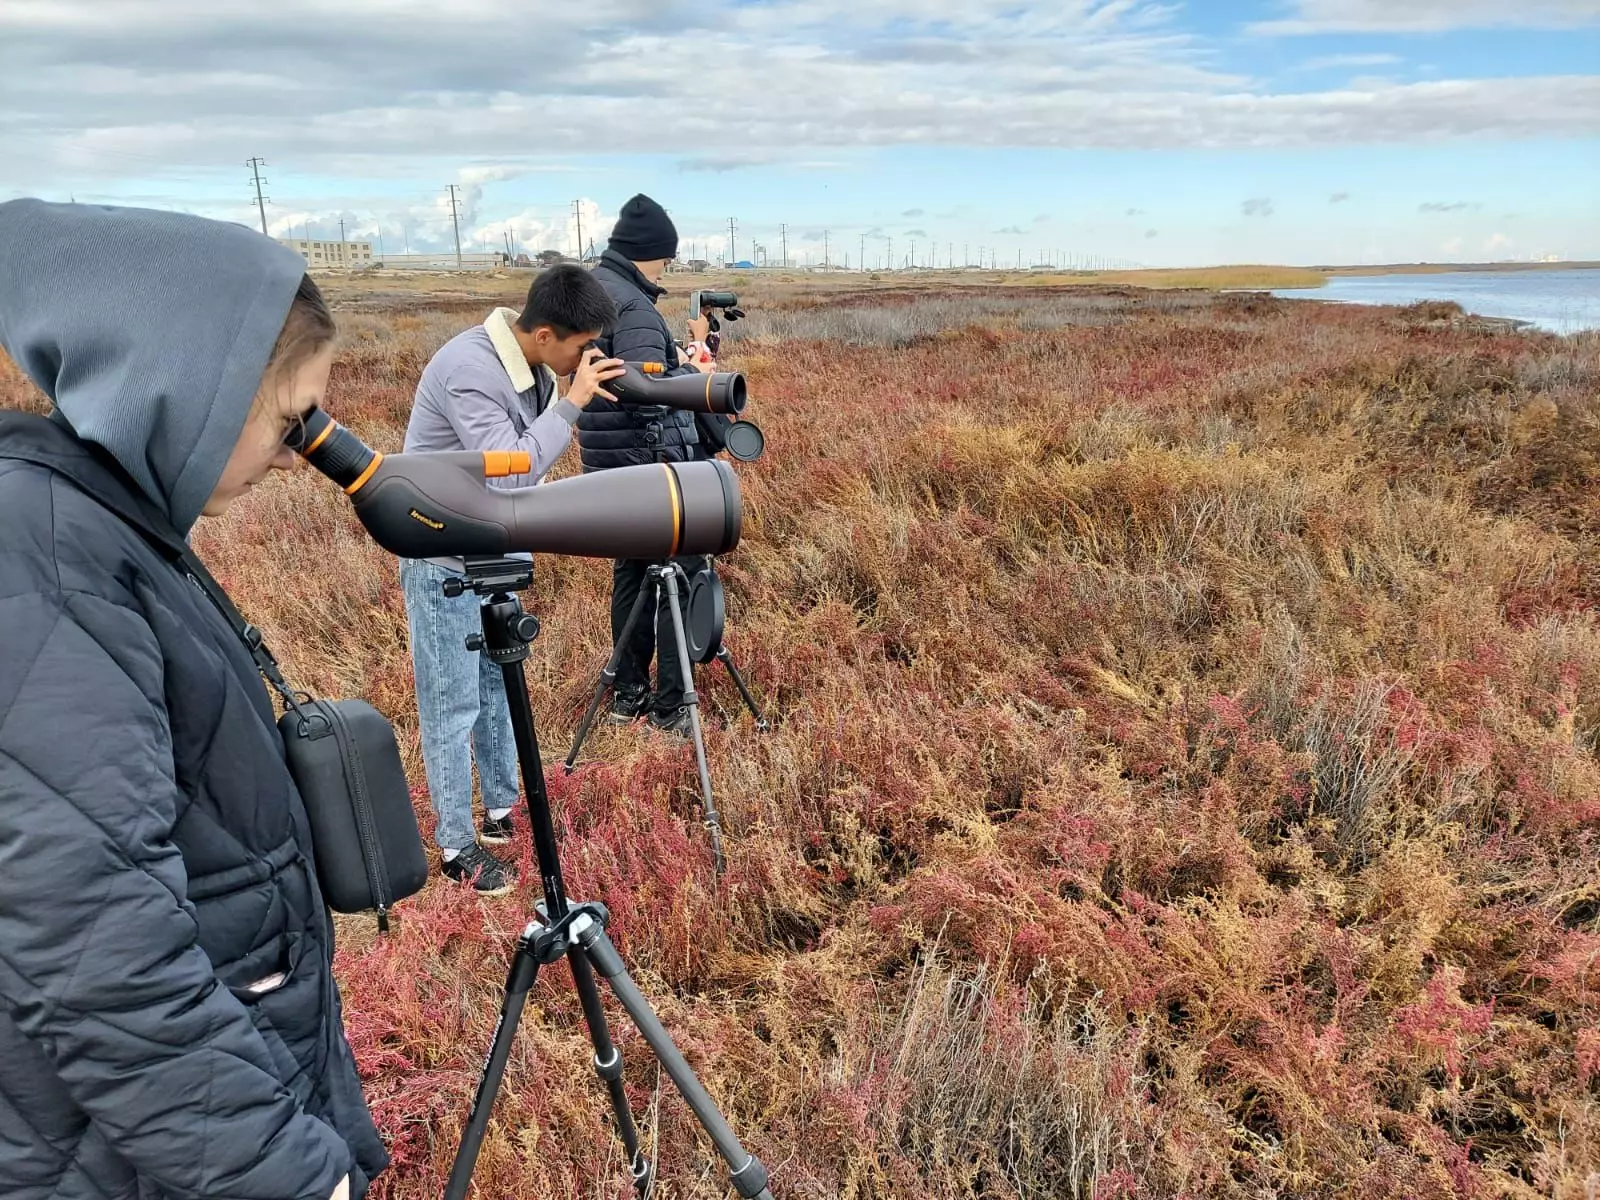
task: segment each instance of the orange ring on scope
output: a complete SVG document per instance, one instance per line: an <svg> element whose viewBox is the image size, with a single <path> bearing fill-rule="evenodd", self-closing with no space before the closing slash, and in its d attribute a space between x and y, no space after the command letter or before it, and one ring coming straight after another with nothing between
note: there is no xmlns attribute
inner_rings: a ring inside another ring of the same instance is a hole
<svg viewBox="0 0 1600 1200"><path fill-rule="evenodd" d="M328 422L312 443L300 452L303 457L309 457L332 433L338 427L338 423L329 417Z"/></svg>
<svg viewBox="0 0 1600 1200"><path fill-rule="evenodd" d="M676 557L681 542L682 524L682 504L677 478L671 467L664 463L660 465L667 475L672 514L673 532L672 542L667 557Z"/></svg>
<svg viewBox="0 0 1600 1200"><path fill-rule="evenodd" d="M361 474L354 482L344 489L347 495L352 495L365 485L376 471L385 456L380 452L375 452L372 460Z"/></svg>

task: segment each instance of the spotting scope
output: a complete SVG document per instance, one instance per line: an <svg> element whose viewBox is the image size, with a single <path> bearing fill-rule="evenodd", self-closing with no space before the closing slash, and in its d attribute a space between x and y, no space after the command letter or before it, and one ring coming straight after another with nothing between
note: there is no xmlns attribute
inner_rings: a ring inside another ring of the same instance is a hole
<svg viewBox="0 0 1600 1200"><path fill-rule="evenodd" d="M624 363L624 374L605 383L604 387L621 404L633 406L657 406L701 413L740 414L747 404L747 384L741 372L696 373L666 376L666 364L658 362Z"/></svg>
<svg viewBox="0 0 1600 1200"><path fill-rule="evenodd" d="M396 556L412 558L502 555L517 551L615 559L663 559L681 555L723 554L738 545L742 510L738 479L729 465L718 460L623 467L526 488L501 489L488 486L486 480L530 473L530 454L516 451L469 451L381 454L319 408L285 438L286 443L350 496L359 519L375 542Z"/></svg>
<svg viewBox="0 0 1600 1200"><path fill-rule="evenodd" d="M736 293L725 291L698 290L691 293L689 305L689 315L691 319L701 316L705 309L710 308L723 310L731 322L746 315L737 308L739 301Z"/></svg>

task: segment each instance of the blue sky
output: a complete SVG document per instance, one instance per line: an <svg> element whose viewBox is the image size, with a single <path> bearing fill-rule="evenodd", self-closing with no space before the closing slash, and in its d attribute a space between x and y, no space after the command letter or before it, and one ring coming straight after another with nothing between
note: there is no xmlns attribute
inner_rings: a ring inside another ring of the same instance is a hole
<svg viewBox="0 0 1600 1200"><path fill-rule="evenodd" d="M452 241L446 184L460 185L468 244L575 247L574 200L587 236L602 236L619 204L642 189L672 211L687 250L725 254L729 216L737 220L739 257L778 256L783 224L791 260L868 262L1037 261L1170 265L1246 262L1324 263L1600 257L1600 0L1244 0L1234 3L1061 0L1036 10L982 0L598 0L549 13L480 0L351 0L334 12L312 0L235 10L204 0L7 0L0 17L0 194L172 207L254 223L247 157L265 157L271 232L381 238L387 249L443 249Z"/></svg>

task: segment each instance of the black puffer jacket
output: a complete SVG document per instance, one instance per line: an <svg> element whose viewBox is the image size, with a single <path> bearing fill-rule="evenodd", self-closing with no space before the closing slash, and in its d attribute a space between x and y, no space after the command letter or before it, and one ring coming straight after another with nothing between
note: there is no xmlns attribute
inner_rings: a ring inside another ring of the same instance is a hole
<svg viewBox="0 0 1600 1200"><path fill-rule="evenodd" d="M698 430L692 413L670 409L625 407L596 396L580 415L577 427L583 470L590 471L662 461L677 462L693 460ZM648 281L633 264L613 250L607 248L593 272L618 309L617 321L597 342L606 355L632 362L677 363L677 349L668 325L654 303L666 290ZM696 373L690 365L667 371L669 375Z"/></svg>
<svg viewBox="0 0 1600 1200"><path fill-rule="evenodd" d="M235 441L304 264L255 233L193 218L119 218L91 205L21 210L0 205L0 342L58 404L59 419L2 413L0 417L0 755L0 1195L13 1200L326 1200L347 1173L356 1197L388 1161L364 1103L331 972L331 926L314 871L310 831L259 674L231 626L173 560ZM118 457L88 443L82 430L97 424ZM187 313L182 296L211 313Z"/></svg>
<svg viewBox="0 0 1600 1200"><path fill-rule="evenodd" d="M0 1191L10 1200L123 1197L260 1197L325 1200L347 1171L357 1193L387 1161L361 1096L332 977L330 928L312 867L308 821L286 767L270 704L248 653L205 595L154 548L128 485L46 418L0 413L0 547L0 718ZM288 981L257 999L243 989L280 971ZM17 461L9 455L53 456L59 470ZM94 499L74 479L113 500L121 516Z"/></svg>

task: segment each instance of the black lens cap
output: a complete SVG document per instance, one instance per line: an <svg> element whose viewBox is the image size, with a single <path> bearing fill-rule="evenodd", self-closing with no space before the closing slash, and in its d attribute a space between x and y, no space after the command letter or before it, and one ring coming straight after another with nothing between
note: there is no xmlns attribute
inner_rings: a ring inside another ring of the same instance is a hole
<svg viewBox="0 0 1600 1200"><path fill-rule="evenodd" d="M759 428L754 422L742 419L733 422L725 429L724 440L727 451L732 457L741 461L754 461L762 455L764 448L764 436Z"/></svg>

